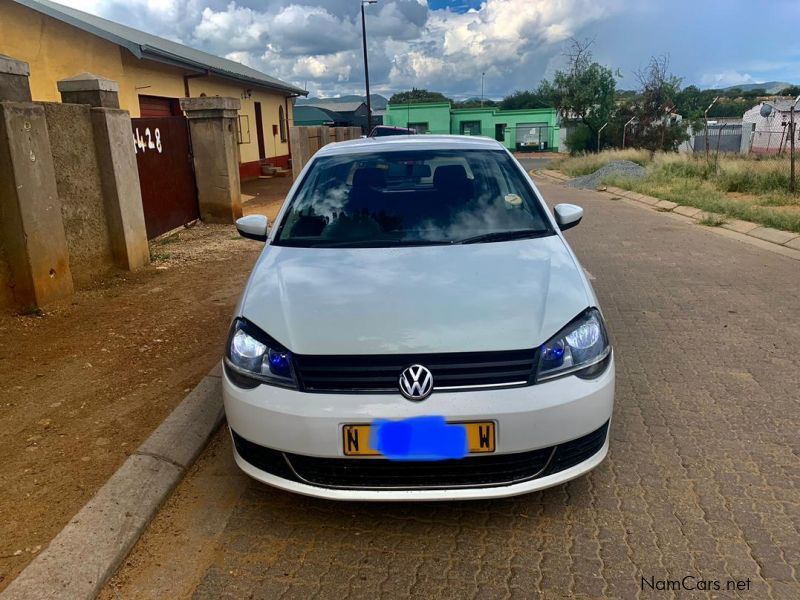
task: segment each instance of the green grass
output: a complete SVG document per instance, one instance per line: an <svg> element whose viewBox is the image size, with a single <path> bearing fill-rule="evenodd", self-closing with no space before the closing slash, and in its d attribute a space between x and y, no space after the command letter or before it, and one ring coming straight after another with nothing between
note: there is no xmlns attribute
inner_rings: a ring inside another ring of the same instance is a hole
<svg viewBox="0 0 800 600"><path fill-rule="evenodd" d="M151 250L150 258L152 262L156 262L168 260L171 256L171 253L167 252L162 252Z"/></svg>
<svg viewBox="0 0 800 600"><path fill-rule="evenodd" d="M729 155L720 155L717 162L706 163L704 156L658 153L651 157L647 152L648 160L637 161L648 169L646 176L638 179L616 176L605 177L603 183L722 215L726 217L750 221L769 227L800 233L800 196L789 194L789 157L768 157ZM620 151L611 151L598 154L559 159L555 167L568 174L575 176L596 170L586 170L596 165L601 166L612 160L633 160L635 151L625 150L625 155Z"/></svg>
<svg viewBox="0 0 800 600"><path fill-rule="evenodd" d="M718 227L726 223L726 219L722 216L713 213L709 213L704 216L698 223L705 226L714 227Z"/></svg>

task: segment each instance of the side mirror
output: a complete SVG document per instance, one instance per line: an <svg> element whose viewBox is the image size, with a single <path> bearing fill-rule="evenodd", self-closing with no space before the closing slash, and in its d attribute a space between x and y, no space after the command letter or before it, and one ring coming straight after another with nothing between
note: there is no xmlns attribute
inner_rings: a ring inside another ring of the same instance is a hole
<svg viewBox="0 0 800 600"><path fill-rule="evenodd" d="M262 215L247 215L236 220L236 227L240 235L245 238L259 241L266 242L268 229L268 218Z"/></svg>
<svg viewBox="0 0 800 600"><path fill-rule="evenodd" d="M554 207L555 219L561 231L564 231L579 224L582 219L584 212L581 207L571 204L559 204Z"/></svg>

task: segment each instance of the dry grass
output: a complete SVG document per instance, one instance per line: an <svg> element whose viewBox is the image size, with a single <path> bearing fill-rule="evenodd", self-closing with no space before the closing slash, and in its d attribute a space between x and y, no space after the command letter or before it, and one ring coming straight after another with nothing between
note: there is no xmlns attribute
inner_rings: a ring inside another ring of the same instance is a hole
<svg viewBox="0 0 800 600"><path fill-rule="evenodd" d="M767 226L800 233L800 196L789 194L789 159L785 156L780 157L751 155L721 155L707 163L704 155L691 155L668 153L657 153L651 156L647 151L626 150L560 159L554 168L575 176L591 172L613 160L631 160L647 167L647 176L639 179L614 176L605 179L604 183L721 214L727 217L751 221Z"/></svg>
<svg viewBox="0 0 800 600"><path fill-rule="evenodd" d="M626 149L624 150L608 150L600 153L586 154L557 158L549 163L548 168L560 170L568 175L575 177L592 173L603 166L612 161L627 160L645 166L652 161L652 157L650 151L635 149Z"/></svg>

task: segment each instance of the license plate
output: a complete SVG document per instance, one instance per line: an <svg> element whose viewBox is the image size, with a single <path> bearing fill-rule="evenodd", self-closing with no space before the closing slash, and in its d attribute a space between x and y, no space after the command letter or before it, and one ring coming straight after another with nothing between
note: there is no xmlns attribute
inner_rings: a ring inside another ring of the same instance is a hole
<svg viewBox="0 0 800 600"><path fill-rule="evenodd" d="M347 424L342 427L343 439L343 447L345 456L381 456L378 451L370 447L371 424ZM455 425L461 425L465 427L469 454L491 453L495 451L495 422L457 422L448 424Z"/></svg>

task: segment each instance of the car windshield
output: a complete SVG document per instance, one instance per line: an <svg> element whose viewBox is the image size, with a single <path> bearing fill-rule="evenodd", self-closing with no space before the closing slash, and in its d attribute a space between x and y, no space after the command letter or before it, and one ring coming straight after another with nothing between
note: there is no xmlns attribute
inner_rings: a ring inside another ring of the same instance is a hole
<svg viewBox="0 0 800 600"><path fill-rule="evenodd" d="M417 150L335 155L316 159L284 214L274 240L275 245L311 247L381 247L490 242L554 234L543 208L512 158L503 150Z"/></svg>

